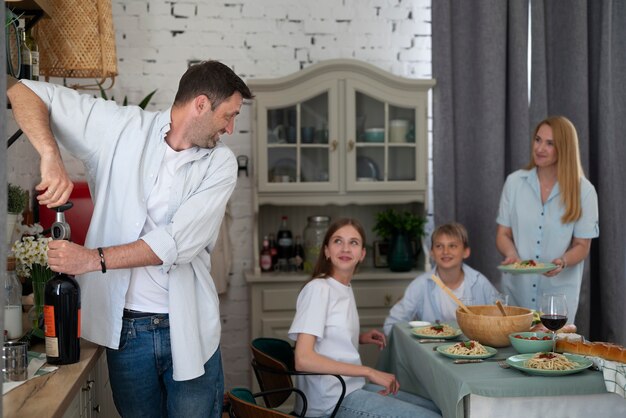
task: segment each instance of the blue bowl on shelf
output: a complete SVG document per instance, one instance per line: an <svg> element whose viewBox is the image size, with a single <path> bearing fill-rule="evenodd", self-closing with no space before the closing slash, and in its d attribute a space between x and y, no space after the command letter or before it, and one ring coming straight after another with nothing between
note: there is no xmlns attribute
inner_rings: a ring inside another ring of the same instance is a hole
<svg viewBox="0 0 626 418"><path fill-rule="evenodd" d="M379 143L384 142L384 136L385 132L384 128L370 128L365 130L365 137L364 135L365 142L372 142Z"/></svg>

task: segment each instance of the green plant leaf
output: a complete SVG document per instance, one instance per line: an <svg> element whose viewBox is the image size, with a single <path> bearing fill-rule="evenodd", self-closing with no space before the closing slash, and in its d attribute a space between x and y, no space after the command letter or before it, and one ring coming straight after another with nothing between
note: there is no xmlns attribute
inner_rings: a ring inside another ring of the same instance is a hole
<svg viewBox="0 0 626 418"><path fill-rule="evenodd" d="M140 102L138 106L143 109L145 109L151 99L156 92L157 90L155 89L150 93Z"/></svg>

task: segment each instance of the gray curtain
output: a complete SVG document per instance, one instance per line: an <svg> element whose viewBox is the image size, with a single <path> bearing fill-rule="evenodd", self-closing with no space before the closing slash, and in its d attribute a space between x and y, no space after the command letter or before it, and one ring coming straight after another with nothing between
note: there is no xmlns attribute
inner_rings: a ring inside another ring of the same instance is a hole
<svg viewBox="0 0 626 418"><path fill-rule="evenodd" d="M468 263L482 272L498 286L500 277L496 268L501 259L495 247L496 215L501 189L507 174L527 162L530 147L527 70L527 42L528 8L526 1L481 0L477 1L434 0L432 4L433 73L437 82L433 95L433 164L434 216L436 225L454 220L463 223L468 230L472 253Z"/></svg>
<svg viewBox="0 0 626 418"><path fill-rule="evenodd" d="M531 129L547 115L562 114L571 119L578 130L584 171L598 191L600 216L600 238L593 241L591 255L587 261L577 321L580 333L593 339L626 344L626 324L623 320L622 306L626 298L626 225L621 219L626 202L626 176L622 175L626 149L623 133L626 129L626 2L618 0L531 0L531 35L532 43L531 102L529 107L525 90L528 69L526 65L527 1L437 1L433 2L433 73L437 81L434 97L433 143L434 211L436 224L453 219L469 224L470 240L475 252L469 262L497 282L495 267L500 260L495 247L495 219L500 191L506 175L528 162Z"/></svg>

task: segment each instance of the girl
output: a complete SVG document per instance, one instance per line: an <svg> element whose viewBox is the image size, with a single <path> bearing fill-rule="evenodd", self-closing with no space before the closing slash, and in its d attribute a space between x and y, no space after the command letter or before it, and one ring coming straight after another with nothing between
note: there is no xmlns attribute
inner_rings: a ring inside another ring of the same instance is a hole
<svg viewBox="0 0 626 418"><path fill-rule="evenodd" d="M336 417L440 417L439 411L433 403L418 396L399 391L400 385L394 375L363 366L358 351L358 344L377 344L381 350L386 345L385 334L375 329L359 335L360 324L353 292L350 283L357 267L365 256L365 234L361 225L353 219L340 219L330 226L325 236L320 254L311 279L298 295L296 315L289 331L289 338L296 340L295 355L296 369L300 371L343 375L346 385L346 395L337 413ZM329 376L297 376L297 385L306 395L309 407L306 416L327 417L332 411L340 394L340 385L336 378ZM366 385L366 378L372 383Z"/></svg>

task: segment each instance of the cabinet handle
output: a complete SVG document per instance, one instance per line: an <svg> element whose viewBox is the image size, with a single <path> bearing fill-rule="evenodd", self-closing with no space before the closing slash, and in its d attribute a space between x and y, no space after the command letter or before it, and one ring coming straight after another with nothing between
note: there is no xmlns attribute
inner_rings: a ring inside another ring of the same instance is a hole
<svg viewBox="0 0 626 418"><path fill-rule="evenodd" d="M82 391L87 392L91 390L93 386L95 381L93 380L88 380L86 383L86 385L83 389L82 387Z"/></svg>
<svg viewBox="0 0 626 418"><path fill-rule="evenodd" d="M388 294L386 294L384 298L384 306L386 307L391 305L392 299L392 295Z"/></svg>
<svg viewBox="0 0 626 418"><path fill-rule="evenodd" d="M332 140L331 143L331 148L330 146L332 152L336 151L338 145L338 141L336 140Z"/></svg>
<svg viewBox="0 0 626 418"><path fill-rule="evenodd" d="M348 143L348 150L349 152L353 150L355 146L355 142L353 140L349 140Z"/></svg>
<svg viewBox="0 0 626 418"><path fill-rule="evenodd" d="M101 407L99 404L97 405L94 407L93 406L93 411L97 412L95 413L100 413L101 411Z"/></svg>

